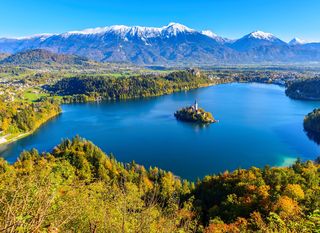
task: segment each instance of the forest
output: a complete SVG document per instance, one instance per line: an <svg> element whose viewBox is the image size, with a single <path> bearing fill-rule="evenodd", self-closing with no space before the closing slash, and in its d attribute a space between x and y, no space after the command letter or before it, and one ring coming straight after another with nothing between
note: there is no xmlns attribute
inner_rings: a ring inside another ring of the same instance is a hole
<svg viewBox="0 0 320 233"><path fill-rule="evenodd" d="M306 115L303 122L303 126L305 131L310 139L314 141L319 145L320 145L320 109L314 109L314 110Z"/></svg>
<svg viewBox="0 0 320 233"><path fill-rule="evenodd" d="M33 131L48 120L53 117L60 113L61 109L58 103L52 100L45 100L37 102L28 102L18 101L10 102L0 99L0 130L3 135L7 135L10 137L16 136L15 135L28 132Z"/></svg>
<svg viewBox="0 0 320 233"><path fill-rule="evenodd" d="M203 232L207 233L224 232L320 232L320 160L303 162L298 159L291 167L271 167L243 169L207 176L194 183L180 178L171 173L155 167L146 168L133 162L129 163L118 162L112 154L107 155L91 142L77 136L71 140L65 139L49 153L40 153L35 149L23 152L15 164L10 164L3 159L0 160L0 232Z"/></svg>
<svg viewBox="0 0 320 233"><path fill-rule="evenodd" d="M320 100L320 77L315 77L317 78L303 79L294 81L289 84L286 90L286 94L291 98L295 99L312 100Z"/></svg>
<svg viewBox="0 0 320 233"><path fill-rule="evenodd" d="M320 109L314 109L312 112L305 116L304 123L304 128L307 132L308 131L316 133L320 133Z"/></svg>
<svg viewBox="0 0 320 233"><path fill-rule="evenodd" d="M225 80L216 79L212 79L203 74L199 71L191 69L193 70L181 71L177 71L162 75L156 74L142 75L126 77L125 76L119 77L109 77L84 75L77 77L64 78L52 85L48 85L43 88L47 89L51 94L63 96L63 100L65 103L74 102L84 102L97 100L98 98L115 100L118 99L127 99L156 96L173 93L174 92L188 90L196 88L225 82Z"/></svg>

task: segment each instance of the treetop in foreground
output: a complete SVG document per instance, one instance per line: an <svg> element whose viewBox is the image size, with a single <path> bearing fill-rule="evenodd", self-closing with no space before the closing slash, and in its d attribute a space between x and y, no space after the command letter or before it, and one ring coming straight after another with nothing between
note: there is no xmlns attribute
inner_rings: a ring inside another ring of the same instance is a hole
<svg viewBox="0 0 320 233"><path fill-rule="evenodd" d="M207 176L195 184L155 167L147 169L133 162L129 163L118 162L113 155L107 155L92 143L79 137L64 140L49 153L39 154L37 150L25 151L14 164L7 163L4 159L0 159L0 230L6 232L197 232L318 232L320 216L320 164L310 161L303 162L299 160L289 167L272 167L243 169Z"/></svg>

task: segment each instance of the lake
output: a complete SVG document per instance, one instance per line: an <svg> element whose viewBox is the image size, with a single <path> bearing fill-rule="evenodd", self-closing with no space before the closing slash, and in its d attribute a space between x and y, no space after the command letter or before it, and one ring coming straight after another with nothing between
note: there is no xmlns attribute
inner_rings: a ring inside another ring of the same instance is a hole
<svg viewBox="0 0 320 233"><path fill-rule="evenodd" d="M135 161L147 167L156 166L173 172L180 177L194 180L205 175L240 168L247 168L251 166L262 167L266 165L279 166L289 165L298 157L304 160L309 159L315 159L320 153L319 145L307 138L302 125L304 116L315 108L320 106L320 102L292 100L285 96L283 88L276 85L258 84L243 84L235 83L209 87L153 98L125 101L62 105L63 113L44 125L33 134L9 145L2 146L0 154L11 162L15 161L20 152L24 149L36 148L40 151L49 151L64 138L69 138L78 135L92 141L108 154L113 153L118 161L125 162ZM196 98L199 102L199 106L212 113L219 123L203 126L177 121L172 114L179 108L192 104Z"/></svg>

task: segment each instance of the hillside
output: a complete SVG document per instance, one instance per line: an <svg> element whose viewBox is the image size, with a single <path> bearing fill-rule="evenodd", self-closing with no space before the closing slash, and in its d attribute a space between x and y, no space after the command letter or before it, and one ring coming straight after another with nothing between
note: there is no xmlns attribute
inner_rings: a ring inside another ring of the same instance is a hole
<svg viewBox="0 0 320 233"><path fill-rule="evenodd" d="M31 103L27 102L13 101L6 101L6 95L1 95L0 98L0 144L9 142L15 140L21 136L29 134L33 132L50 119L58 115L61 111L59 104L55 102L49 101L44 100Z"/></svg>
<svg viewBox="0 0 320 233"><path fill-rule="evenodd" d="M90 61L86 58L81 57L73 55L70 55L58 54L42 49L35 49L33 50L28 50L21 52L17 53L7 57L0 61L0 64L5 65L31 66L38 65L47 65L51 66L60 65L83 65L81 66L89 65Z"/></svg>
<svg viewBox="0 0 320 233"><path fill-rule="evenodd" d="M2 53L0 53L0 63L1 61L2 60L6 58L6 57L10 56L10 54Z"/></svg>
<svg viewBox="0 0 320 233"><path fill-rule="evenodd" d="M320 78L311 78L313 79L308 79L295 81L289 84L289 85L286 90L286 95L287 95L291 98L295 99L314 100L320 100Z"/></svg>
<svg viewBox="0 0 320 233"><path fill-rule="evenodd" d="M11 165L1 158L0 163L0 225L4 232L143 232L149 233L174 232L203 232L207 233L224 232L316 232L319 228L320 212L319 185L320 167L318 163L309 161L304 163L297 161L292 167L276 168L251 168L247 170L241 169L231 172L206 177L195 184L178 178L171 173L155 167L147 169L133 162L124 164L117 161L113 155L108 156L91 142L77 137L71 140L64 140L49 153L39 154L37 150L26 151L22 153L18 161Z"/></svg>
<svg viewBox="0 0 320 233"><path fill-rule="evenodd" d="M161 75L147 74L149 75L139 75L128 77L112 77L83 75L79 77L71 77L62 79L52 85L43 86L44 88L52 94L63 96L63 100L66 102L84 102L96 100L97 98L110 100L129 99L147 97L164 95L179 91L183 91L215 84L227 82L229 80L211 79L206 75L197 70L191 69L192 70L181 71L177 71Z"/></svg>

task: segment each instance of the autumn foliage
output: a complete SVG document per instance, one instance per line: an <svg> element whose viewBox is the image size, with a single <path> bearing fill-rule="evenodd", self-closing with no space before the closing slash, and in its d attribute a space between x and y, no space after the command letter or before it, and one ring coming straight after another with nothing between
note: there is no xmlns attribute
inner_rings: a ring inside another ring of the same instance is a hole
<svg viewBox="0 0 320 233"><path fill-rule="evenodd" d="M76 136L73 140L64 140L49 153L40 154L35 150L23 152L18 161L11 165L4 160L0 159L0 232L161 232L203 232L207 233L244 232L317 232L320 228L320 164L309 161L305 162L297 161L292 167L278 168L251 168L247 170L241 169L206 177L195 184L177 177L173 174L157 168L146 168L133 162L128 164L118 162L112 155L108 156L92 143Z"/></svg>

